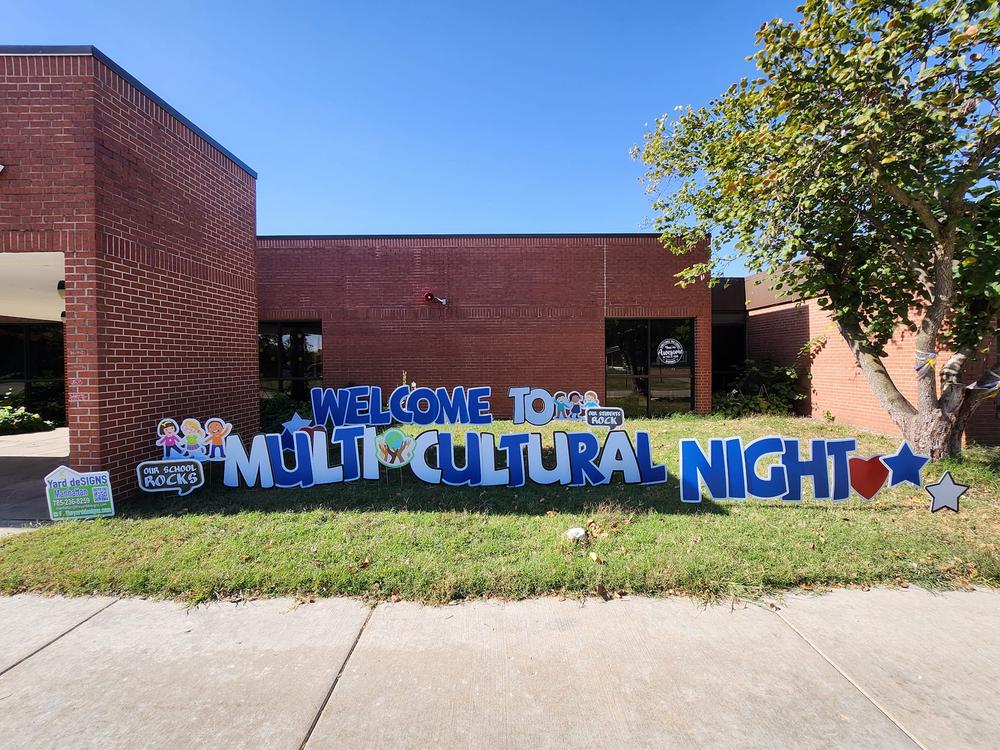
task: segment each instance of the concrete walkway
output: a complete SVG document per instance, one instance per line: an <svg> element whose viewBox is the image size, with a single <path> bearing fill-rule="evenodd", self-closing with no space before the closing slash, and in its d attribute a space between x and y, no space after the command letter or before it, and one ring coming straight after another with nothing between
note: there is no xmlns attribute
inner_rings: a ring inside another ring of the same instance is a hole
<svg viewBox="0 0 1000 750"><path fill-rule="evenodd" d="M533 748L862 748L996 748L1000 725L1000 591L936 594L913 590L839 591L820 597L793 596L771 608L759 605L701 607L683 598L572 602L550 598L514 603L478 602L435 608L403 603L382 605L372 610L352 600L329 600L298 606L287 600L211 605L189 610L174 603L104 598L61 599L24 596L0 598L0 740L4 748Z"/></svg>
<svg viewBox="0 0 1000 750"><path fill-rule="evenodd" d="M45 498L44 477L53 469L68 462L69 448L68 428L58 428L51 431L25 434L0 436L0 536L50 520Z"/></svg>

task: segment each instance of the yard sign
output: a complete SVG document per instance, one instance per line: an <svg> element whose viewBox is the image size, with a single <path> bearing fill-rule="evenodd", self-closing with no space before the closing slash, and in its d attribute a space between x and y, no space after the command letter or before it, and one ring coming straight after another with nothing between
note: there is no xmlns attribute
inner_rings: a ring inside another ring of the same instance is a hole
<svg viewBox="0 0 1000 750"><path fill-rule="evenodd" d="M92 472L78 472L66 466L59 466L45 477L46 494L50 517L53 521L115 516L115 512L109 475L108 471Z"/></svg>

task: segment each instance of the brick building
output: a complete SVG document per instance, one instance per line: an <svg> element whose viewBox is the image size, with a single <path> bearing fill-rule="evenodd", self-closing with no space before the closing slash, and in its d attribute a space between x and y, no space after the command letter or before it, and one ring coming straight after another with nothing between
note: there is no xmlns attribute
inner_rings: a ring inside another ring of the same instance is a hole
<svg viewBox="0 0 1000 750"><path fill-rule="evenodd" d="M742 281L713 292L705 283L679 288L673 275L692 260L665 252L655 234L626 234L256 237L255 172L102 53L91 47L0 47L0 390L69 425L70 464L79 470L108 469L119 492L133 490L134 464L155 455L153 431L162 416L226 417L245 436L257 431L259 399L279 392L302 399L311 385L397 385L405 379L432 386L490 385L495 415L509 415L508 387L530 385L555 391L594 390L604 405L619 405L631 416L659 416L680 411L710 412L712 387L724 384L731 365L749 356L775 355L790 362L805 342L826 329L813 304L746 304ZM873 400L841 341L831 336L814 361L810 412L872 429L893 430ZM974 435L997 441L996 415L979 413ZM897 368L902 378L909 363L902 343ZM695 254L707 258L707 242Z"/></svg>
<svg viewBox="0 0 1000 750"><path fill-rule="evenodd" d="M242 432L257 428L255 217L255 173L100 52L92 48L7 48L0 48L0 222L0 313L16 323L4 327L2 380L31 390L36 380L29 330L26 362L20 365L16 344L23 319L45 308L49 320L63 321L65 359L60 376L65 389L65 416L70 428L70 462L78 470L109 469L119 487L129 488L137 461L149 457L149 432L158 417L180 413L223 414Z"/></svg>
<svg viewBox="0 0 1000 750"><path fill-rule="evenodd" d="M255 172L99 51L91 47L0 47L0 385L3 390L69 425L71 465L80 470L109 469L119 490L131 490L134 465L154 455L151 434L162 416L224 416L244 435L257 431L258 398L281 391L300 398L311 384L398 384L404 376L428 385L492 385L496 415L508 414L507 387L518 385L597 392L604 404L619 404L635 416L711 410L711 295L706 285L675 286L681 260L663 249L654 234L498 236L255 237ZM656 354L664 340L672 347L668 365Z"/></svg>
<svg viewBox="0 0 1000 750"><path fill-rule="evenodd" d="M623 406L631 416L661 415L677 411L711 411L711 295L707 285L676 287L674 275L689 261L667 252L652 233L605 235L479 235L339 237L258 237L259 319L281 322L282 329L266 326L262 331L262 381L267 387L291 393L298 378L310 379L308 367L296 377L289 366L267 370L275 348L283 358L303 356L280 347L279 336L290 346L296 335L322 333L322 353L311 377L317 382L398 386L405 370L408 381L435 385L491 385L495 415L509 416L508 387L530 385L557 391L595 389L605 404ZM683 351L675 364L665 365L655 351L666 338L678 341ZM279 377L291 373L293 383Z"/></svg>
<svg viewBox="0 0 1000 750"><path fill-rule="evenodd" d="M899 435L898 429L869 387L866 378L836 326L814 299L800 301L777 295L768 285L766 276L759 275L746 280L748 353L751 358L769 357L788 366L795 366L807 376L803 378L803 391L807 397L800 406L804 415L838 422L888 434ZM913 403L917 402L914 342L911 332L900 330L887 347L886 369L904 396ZM979 406L966 429L967 440L987 444L1000 444L1000 401L989 400ZM986 359L970 364L966 377L971 380L983 372ZM995 338L990 344L989 361L995 361L997 342Z"/></svg>

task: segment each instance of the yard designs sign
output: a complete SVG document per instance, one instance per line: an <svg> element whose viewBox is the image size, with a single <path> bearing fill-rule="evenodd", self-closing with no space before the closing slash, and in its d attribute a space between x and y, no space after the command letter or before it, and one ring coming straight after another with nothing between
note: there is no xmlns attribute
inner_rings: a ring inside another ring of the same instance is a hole
<svg viewBox="0 0 1000 750"><path fill-rule="evenodd" d="M67 466L60 466L45 476L46 495L50 517L52 521L105 517L110 517L115 515L109 472L105 471L91 472L78 472Z"/></svg>

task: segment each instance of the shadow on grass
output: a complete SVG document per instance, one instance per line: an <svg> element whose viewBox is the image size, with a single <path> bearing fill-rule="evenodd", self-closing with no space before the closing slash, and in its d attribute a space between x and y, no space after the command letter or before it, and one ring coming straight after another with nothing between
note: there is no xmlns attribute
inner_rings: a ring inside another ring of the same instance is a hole
<svg viewBox="0 0 1000 750"><path fill-rule="evenodd" d="M206 469L206 487L186 497L162 493L142 496L121 504L119 516L144 518L185 514L232 514L246 512L362 511L465 512L501 514L544 515L550 511L561 513L587 513L602 508L689 515L730 513L726 507L709 501L693 504L680 502L678 480L672 473L665 484L643 486L614 481L608 485L581 487L529 485L522 487L457 487L425 484L405 470L382 470L381 479L294 489L227 488L222 483L222 466L208 465Z"/></svg>

